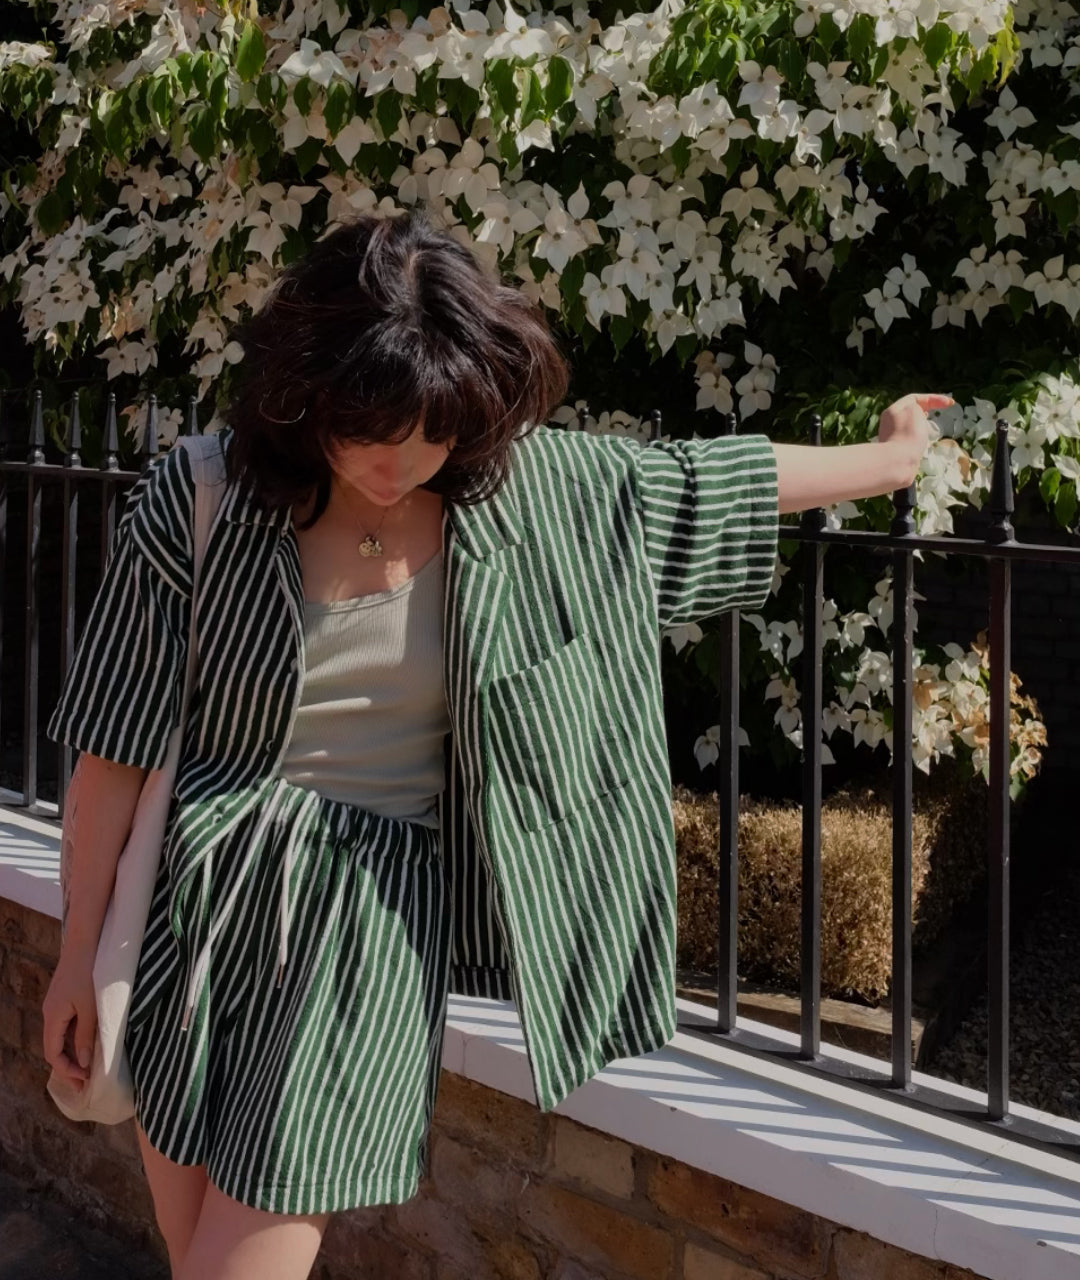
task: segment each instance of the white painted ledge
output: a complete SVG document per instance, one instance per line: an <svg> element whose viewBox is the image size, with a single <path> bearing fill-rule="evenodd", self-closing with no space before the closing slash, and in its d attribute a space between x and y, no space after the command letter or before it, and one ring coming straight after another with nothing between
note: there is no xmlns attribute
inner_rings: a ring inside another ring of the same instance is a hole
<svg viewBox="0 0 1080 1280"><path fill-rule="evenodd" d="M556 1108L556 1112L926 1257L946 1261L995 1280L1080 1280L1080 1162L1037 1150L992 1130L950 1120L794 1067L745 1054L730 1046L678 1032L664 1048L647 1055L613 1062ZM519 1018L512 1003L450 995L442 1064L446 1069L528 1101L535 1101ZM59 916L59 823L0 810L0 895L50 915ZM983 1105L985 1094L917 1073L915 1081ZM1080 1136L1080 1125L1013 1103L1011 1112L1057 1126L1067 1134ZM741 1018L738 1025L772 1038L779 1048L792 1048L798 1038ZM823 1053L882 1074L882 1062L823 1045ZM680 998L679 1013L713 1020L715 1010Z"/></svg>

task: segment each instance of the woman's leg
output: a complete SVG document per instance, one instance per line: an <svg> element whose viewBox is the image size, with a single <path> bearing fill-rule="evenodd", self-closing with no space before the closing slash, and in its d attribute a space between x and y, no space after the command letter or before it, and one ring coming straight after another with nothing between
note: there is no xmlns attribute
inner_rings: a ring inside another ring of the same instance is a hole
<svg viewBox="0 0 1080 1280"><path fill-rule="evenodd" d="M175 1163L152 1146L136 1120L136 1134L154 1205L158 1225L167 1247L174 1280L186 1255L199 1218L208 1181L206 1168L202 1165L186 1166Z"/></svg>
<svg viewBox="0 0 1080 1280"><path fill-rule="evenodd" d="M307 1280L318 1252L331 1214L290 1215L267 1212L244 1205L221 1192L214 1184L209 1182L196 1228L177 1280Z"/></svg>

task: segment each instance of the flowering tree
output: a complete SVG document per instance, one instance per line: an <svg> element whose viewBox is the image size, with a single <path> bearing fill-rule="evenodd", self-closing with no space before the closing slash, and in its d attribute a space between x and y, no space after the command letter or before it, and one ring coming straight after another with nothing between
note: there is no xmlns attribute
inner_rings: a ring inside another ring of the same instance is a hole
<svg viewBox="0 0 1080 1280"><path fill-rule="evenodd" d="M955 397L919 478L917 522L924 532L950 530L956 506L981 502L988 488L988 439L998 416L1010 422L1017 484L1071 528L1080 491L1077 214L1080 209L1080 34L1073 5L1057 0L666 0L658 6L491 2L486 8L342 3L166 0L43 1L29 9L3 0L0 11L40 25L40 37L0 43L0 89L15 162L1 176L3 300L17 309L39 373L98 365L134 416L152 384L162 397L193 393L212 410L241 355L228 326L261 300L277 269L353 210L393 213L422 199L489 264L515 280L589 358L558 421L588 430L646 434L651 407L682 433L717 434L718 413L732 410L780 438L804 439L809 413L823 414L827 442L871 437L883 407L913 386L950 390ZM891 604L887 581L859 599L830 601L827 731L890 743L891 675L882 637ZM920 767L957 750L984 764L985 672L978 648L917 653L915 751ZM769 608L744 626L779 727L796 744L802 732L791 666L801 641L780 563ZM1041 725L1018 704L1013 771L1022 779L1037 762ZM693 626L671 632L672 654L690 663L707 633ZM831 516L880 527L889 506L878 499ZM703 727L697 758L706 765L716 732Z"/></svg>

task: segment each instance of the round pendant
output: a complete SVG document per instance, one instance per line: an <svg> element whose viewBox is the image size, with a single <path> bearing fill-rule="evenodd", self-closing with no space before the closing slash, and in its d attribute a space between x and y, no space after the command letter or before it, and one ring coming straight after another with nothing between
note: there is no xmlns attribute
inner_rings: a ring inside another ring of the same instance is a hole
<svg viewBox="0 0 1080 1280"><path fill-rule="evenodd" d="M373 535L368 535L359 545L358 549L360 554L364 556L381 556L383 551L381 544Z"/></svg>

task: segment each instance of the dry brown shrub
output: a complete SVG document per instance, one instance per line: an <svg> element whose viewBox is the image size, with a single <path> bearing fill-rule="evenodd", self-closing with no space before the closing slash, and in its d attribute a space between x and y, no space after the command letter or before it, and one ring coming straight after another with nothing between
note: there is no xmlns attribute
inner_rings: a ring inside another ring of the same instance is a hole
<svg viewBox="0 0 1080 1280"><path fill-rule="evenodd" d="M875 1002L888 992L891 960L891 809L865 790L832 796L822 807L822 994L844 997L852 994ZM798 989L801 937L801 807L743 799L739 815L739 925L738 950L740 975L751 980ZM701 795L679 785L672 790L678 865L678 964L688 969L707 970L716 966L716 892L719 828L717 794ZM950 800L929 796L913 816L912 861L913 916L918 919L921 892L926 882L931 848L945 825Z"/></svg>

